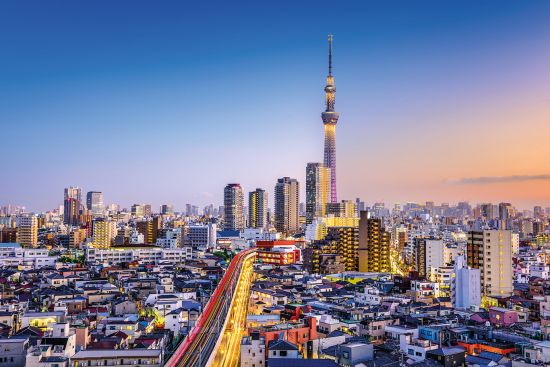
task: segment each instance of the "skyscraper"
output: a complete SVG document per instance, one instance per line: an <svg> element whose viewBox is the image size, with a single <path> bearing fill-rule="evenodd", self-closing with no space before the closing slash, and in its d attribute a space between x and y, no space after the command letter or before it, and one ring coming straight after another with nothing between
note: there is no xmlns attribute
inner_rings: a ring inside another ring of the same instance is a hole
<svg viewBox="0 0 550 367"><path fill-rule="evenodd" d="M71 226L79 226L79 219L81 203L81 189L77 187L70 187L64 189L64 223Z"/></svg>
<svg viewBox="0 0 550 367"><path fill-rule="evenodd" d="M314 218L319 217L324 217L326 214L326 208L327 204L330 200L331 185L330 176L330 169L321 163L308 163L306 167L306 223L309 224L313 222Z"/></svg>
<svg viewBox="0 0 550 367"><path fill-rule="evenodd" d="M229 183L224 190L224 229L229 230L237 230L242 231L244 228L244 221L243 210L244 200L242 187L237 183Z"/></svg>
<svg viewBox="0 0 550 367"><path fill-rule="evenodd" d="M266 191L262 189L258 188L256 190L249 193L249 202L248 207L249 215L248 214L249 225L248 226L252 228L266 228L267 224L267 212L268 200Z"/></svg>
<svg viewBox="0 0 550 367"><path fill-rule="evenodd" d="M335 93L336 89L334 83L334 78L332 74L332 35L329 35L328 41L329 43L329 72L326 81L325 91L326 109L322 114L322 118L324 125L324 131L325 135L324 142L324 163L325 167L329 167L331 172L330 181L330 202L334 203L337 202L336 173L336 127L340 113L335 112Z"/></svg>
<svg viewBox="0 0 550 367"><path fill-rule="evenodd" d="M284 177L277 180L275 187L275 227L278 231L288 235L296 233L299 229L299 184L297 180L288 177Z"/></svg>
<svg viewBox="0 0 550 367"><path fill-rule="evenodd" d="M93 191L89 191L88 193L87 191L86 201L86 205L88 210L89 210L94 214L101 214L104 209L103 197L103 193L101 192Z"/></svg>

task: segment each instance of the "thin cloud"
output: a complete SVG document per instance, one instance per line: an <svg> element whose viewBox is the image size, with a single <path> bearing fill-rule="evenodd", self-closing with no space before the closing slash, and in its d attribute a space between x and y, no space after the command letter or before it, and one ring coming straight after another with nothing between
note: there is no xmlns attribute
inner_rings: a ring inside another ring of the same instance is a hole
<svg viewBox="0 0 550 367"><path fill-rule="evenodd" d="M521 175L499 176L491 176L468 178L462 178L453 180L449 180L450 183L455 184L461 185L482 184L504 183L519 182L529 181L550 180L550 174L541 174L539 175Z"/></svg>

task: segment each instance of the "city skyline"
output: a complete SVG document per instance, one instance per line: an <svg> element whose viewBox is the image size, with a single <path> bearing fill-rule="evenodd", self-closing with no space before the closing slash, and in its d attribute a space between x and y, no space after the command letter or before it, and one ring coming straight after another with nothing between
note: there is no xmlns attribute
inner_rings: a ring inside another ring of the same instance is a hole
<svg viewBox="0 0 550 367"><path fill-rule="evenodd" d="M218 31L229 25L227 18L191 19L184 26L178 16L180 7L173 3L160 10L138 3L130 9L114 4L112 18L104 14L105 5L89 6L101 22L91 21L87 14L77 12L71 20L62 17L75 10L71 6L27 9L5 4L12 16L1 23L15 34L4 46L7 54L1 59L0 116L6 134L5 151L14 153L8 164L14 167L1 183L0 204L23 205L34 211L50 210L62 202L62 189L74 185L86 191L103 191L106 202L128 207L133 203L172 204L181 210L186 203L204 205L223 203L223 187L230 182L240 182L245 193L263 187L271 201L277 177L296 177L301 184L301 202L305 202L305 164L322 161L322 133L319 127L319 112L325 102L321 91L326 73L326 34L335 34L335 71L338 77L338 111L343 116L338 132L338 199L388 203L433 200L437 202L511 202L523 210L537 205L550 206L550 147L539 140L550 133L548 101L550 97L548 2L533 2L527 6L513 2L493 4L427 2L420 6L402 4L403 10L392 10L390 5L364 4L334 5L334 24L317 24L323 5L298 7L291 15L275 7L272 15L253 18L237 14L241 9L227 9L243 23L222 37ZM34 30L21 29L22 19L36 23ZM290 22L288 29L270 29L282 20ZM130 11L132 17L121 22L121 12ZM162 15L163 24L151 18ZM197 4L188 13L201 10Z"/></svg>

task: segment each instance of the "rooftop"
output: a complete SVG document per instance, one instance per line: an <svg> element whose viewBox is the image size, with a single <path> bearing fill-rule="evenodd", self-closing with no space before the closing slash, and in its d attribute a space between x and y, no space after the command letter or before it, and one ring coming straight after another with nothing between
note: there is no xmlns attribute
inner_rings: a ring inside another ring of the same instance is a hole
<svg viewBox="0 0 550 367"><path fill-rule="evenodd" d="M159 357L161 354L161 350L157 349L120 349L116 350L85 350L77 352L72 358L73 359L107 358L115 358L128 357L132 358L139 357Z"/></svg>

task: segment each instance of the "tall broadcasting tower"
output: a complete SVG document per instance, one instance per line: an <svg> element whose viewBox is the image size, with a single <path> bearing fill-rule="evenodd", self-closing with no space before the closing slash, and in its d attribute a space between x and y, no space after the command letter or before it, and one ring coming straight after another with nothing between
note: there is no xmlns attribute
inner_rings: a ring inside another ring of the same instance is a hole
<svg viewBox="0 0 550 367"><path fill-rule="evenodd" d="M335 102L335 93L336 89L334 85L334 78L332 75L332 35L329 35L328 39L329 45L329 72L327 78L325 89L326 99L326 109L322 114L322 118L324 125L325 138L324 143L324 165L330 169L331 173L330 177L331 181L331 203L337 203L336 172L336 127L340 113L335 112L334 106Z"/></svg>

